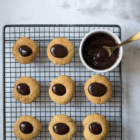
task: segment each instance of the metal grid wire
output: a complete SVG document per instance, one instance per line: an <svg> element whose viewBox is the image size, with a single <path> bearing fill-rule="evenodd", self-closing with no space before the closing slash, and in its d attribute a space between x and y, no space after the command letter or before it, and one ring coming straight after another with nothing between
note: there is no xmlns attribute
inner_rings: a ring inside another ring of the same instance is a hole
<svg viewBox="0 0 140 140"><path fill-rule="evenodd" d="M119 66L115 69L109 72L102 74L109 78L113 86L113 95L110 100L110 101L105 104L97 105L90 102L86 97L84 91L84 85L87 79L96 74L86 69L80 60L79 55L79 47L81 40L85 34L95 29L106 29L111 31L121 38L121 28L117 25L94 25L8 25L4 26L3 35L3 84L4 82L3 89L4 95L3 99L4 109L4 140L17 140L13 132L13 127L15 122L20 116L24 115L28 115L35 116L41 122L42 126L42 130L40 134L35 140L52 140L48 130L48 126L50 122L52 117L57 114L64 114L69 116L73 118L76 123L77 128L77 132L72 140L84 140L82 122L84 118L88 115L92 113L99 113L105 116L109 122L110 126L110 131L108 135L105 140L122 140L122 106L121 83L121 66ZM46 53L46 48L50 41L57 37L64 37L72 41L75 47L75 54L71 62L64 66L59 66L55 65L47 58ZM61 75L68 75L74 80L76 87L75 95L71 102L66 105L59 105L53 102L50 98L48 92L49 87L52 80ZM13 87L16 80L23 76L29 76L35 78L39 83L41 88L41 92L39 96L36 101L30 104L24 104L20 102L15 100L12 93ZM38 43L39 47L39 52L34 62L26 65L16 62L12 54L12 48L15 41L19 38L25 36L26 36L34 40Z"/></svg>

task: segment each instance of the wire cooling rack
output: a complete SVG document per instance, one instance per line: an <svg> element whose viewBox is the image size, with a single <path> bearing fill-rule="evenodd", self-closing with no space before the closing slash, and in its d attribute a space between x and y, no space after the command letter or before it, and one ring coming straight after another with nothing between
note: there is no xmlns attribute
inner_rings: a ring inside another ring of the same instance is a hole
<svg viewBox="0 0 140 140"><path fill-rule="evenodd" d="M122 101L121 78L121 64L115 69L109 72L101 74L109 78L113 86L113 95L110 100L110 101L105 104L100 105L96 105L90 102L86 97L84 91L84 85L87 79L96 74L90 71L84 67L80 60L79 55L79 47L81 40L85 35L87 33L95 29L106 29L111 31L121 38L121 28L117 25L100 25L94 24L96 25L8 25L4 26L3 31L3 95L3 99L4 111L3 115L4 121L4 140L17 140L13 132L13 127L15 122L20 116L24 115L28 115L35 116L41 122L42 126L42 130L40 134L35 140L52 140L48 130L48 126L50 122L52 117L57 114L65 114L73 118L76 123L77 128L77 132L72 140L84 140L82 122L84 118L88 115L92 113L99 113L105 116L109 122L110 126L110 131L108 135L105 140L122 140ZM46 53L46 48L50 41L57 37L64 37L72 41L75 47L75 54L71 62L64 66L59 66L55 65L47 58ZM66 105L59 105L53 102L50 98L48 92L51 80L61 75L68 75L74 80L76 87L75 95L71 102ZM12 92L15 81L22 76L29 76L35 78L39 83L41 88L41 92L39 96L36 101L30 104L25 104L21 103L14 98ZM12 48L15 41L19 38L25 36L26 36L34 40L38 43L39 47L39 52L34 62L26 65L16 62L12 54Z"/></svg>

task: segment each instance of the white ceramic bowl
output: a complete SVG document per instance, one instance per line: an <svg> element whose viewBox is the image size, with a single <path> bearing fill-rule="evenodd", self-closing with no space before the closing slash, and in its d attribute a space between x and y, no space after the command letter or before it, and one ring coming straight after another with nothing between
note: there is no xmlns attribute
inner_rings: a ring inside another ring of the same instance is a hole
<svg viewBox="0 0 140 140"><path fill-rule="evenodd" d="M113 33L107 30L99 29L98 30L94 30L85 35L86 36L82 39L79 50L79 53L82 63L90 70L97 73L102 73L110 71L117 67L121 60L123 55L123 47L120 47L119 50L119 56L115 63L109 68L102 70L95 69L89 66L85 61L83 57L82 51L83 47L83 45L86 39L92 35L98 33L105 33L109 35L114 38L114 39L119 45L121 43L120 39Z"/></svg>

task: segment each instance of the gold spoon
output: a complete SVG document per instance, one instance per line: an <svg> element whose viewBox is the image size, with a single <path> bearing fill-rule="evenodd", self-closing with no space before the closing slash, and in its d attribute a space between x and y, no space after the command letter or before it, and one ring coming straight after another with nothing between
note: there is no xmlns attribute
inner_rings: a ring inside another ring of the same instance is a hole
<svg viewBox="0 0 140 140"><path fill-rule="evenodd" d="M137 33L125 41L120 44L117 45L112 47L107 46L103 46L103 48L104 48L108 51L109 55L109 58L113 52L113 51L122 46L129 43L140 39L140 32Z"/></svg>

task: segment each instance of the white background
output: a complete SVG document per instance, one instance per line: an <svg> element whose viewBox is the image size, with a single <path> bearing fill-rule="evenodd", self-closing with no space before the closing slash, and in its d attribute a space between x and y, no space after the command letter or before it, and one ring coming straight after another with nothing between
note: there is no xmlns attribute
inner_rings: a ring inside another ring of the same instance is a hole
<svg viewBox="0 0 140 140"><path fill-rule="evenodd" d="M6 24L96 24L117 24L121 26L122 32L122 41L126 39L134 34L140 30L140 22L136 21L132 19L119 19L114 16L110 13L106 11L105 12L92 14L78 11L79 10L72 7L58 7L55 0L22 0L24 1L16 0L0 0L0 45L1 43L0 51L1 53L0 58L0 62L1 68L0 70L1 74L0 85L2 85L2 76L3 78L2 71L2 27ZM140 40L135 42L128 45L124 46L124 54L122 62L122 75L123 101L122 99L123 105L123 140L138 140L140 136L139 129L140 131L140 111L139 107L140 103ZM1 86L0 103L0 131L0 135L2 139L2 130L3 118L2 120L3 110L2 87Z"/></svg>

